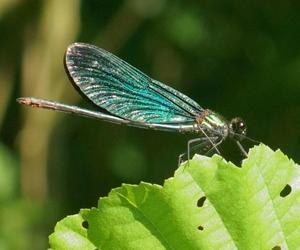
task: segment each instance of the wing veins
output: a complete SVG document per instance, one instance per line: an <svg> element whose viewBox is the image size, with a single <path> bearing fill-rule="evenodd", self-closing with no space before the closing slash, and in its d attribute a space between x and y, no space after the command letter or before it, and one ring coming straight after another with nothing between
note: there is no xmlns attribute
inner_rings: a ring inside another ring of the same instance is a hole
<svg viewBox="0 0 300 250"><path fill-rule="evenodd" d="M164 85L148 76L136 68L111 53L92 45L84 44L73 44L68 49L66 55L66 65L69 72L79 90L93 102L100 107L105 109L111 114L133 122L137 121L140 122L146 121L152 124L191 124L195 116L202 109L196 102L172 88Z"/></svg>

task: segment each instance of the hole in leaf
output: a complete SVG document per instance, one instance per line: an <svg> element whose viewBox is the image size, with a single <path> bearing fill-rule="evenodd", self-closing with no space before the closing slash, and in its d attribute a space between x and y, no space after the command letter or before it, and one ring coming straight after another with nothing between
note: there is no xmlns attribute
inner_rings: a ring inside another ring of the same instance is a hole
<svg viewBox="0 0 300 250"><path fill-rule="evenodd" d="M198 226L198 230L203 231L205 229L201 226Z"/></svg>
<svg viewBox="0 0 300 250"><path fill-rule="evenodd" d="M206 199L206 197L204 196L202 197L198 200L197 205L198 207L202 207L203 206Z"/></svg>
<svg viewBox="0 0 300 250"><path fill-rule="evenodd" d="M288 184L287 184L280 193L281 198L282 197L285 197L291 193L292 189L290 185Z"/></svg>
<svg viewBox="0 0 300 250"><path fill-rule="evenodd" d="M281 250L281 247L280 246L276 246L271 249L273 250Z"/></svg>
<svg viewBox="0 0 300 250"><path fill-rule="evenodd" d="M88 220L87 222L86 220L82 222L82 226L86 229L88 229L89 225Z"/></svg>

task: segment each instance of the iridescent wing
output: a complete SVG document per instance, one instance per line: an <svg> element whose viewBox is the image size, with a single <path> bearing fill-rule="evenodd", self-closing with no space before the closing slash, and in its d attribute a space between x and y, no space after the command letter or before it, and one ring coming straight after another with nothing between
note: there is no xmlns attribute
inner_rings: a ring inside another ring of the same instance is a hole
<svg viewBox="0 0 300 250"><path fill-rule="evenodd" d="M153 124L163 124L184 125L193 123L196 115L204 111L197 103L185 95L172 88L152 79L134 67L112 54L102 49L92 45L79 43L76 43L69 46L66 52L65 59L66 68L73 83L77 90L99 107L106 110L111 114L129 121L140 123Z"/></svg>

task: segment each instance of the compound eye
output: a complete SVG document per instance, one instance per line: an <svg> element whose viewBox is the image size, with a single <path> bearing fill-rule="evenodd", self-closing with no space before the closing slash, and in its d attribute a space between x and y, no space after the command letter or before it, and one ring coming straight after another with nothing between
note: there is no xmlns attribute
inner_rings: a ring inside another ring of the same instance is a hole
<svg viewBox="0 0 300 250"><path fill-rule="evenodd" d="M246 127L245 123L242 121L240 121L238 125L238 127L242 130L244 130Z"/></svg>
<svg viewBox="0 0 300 250"><path fill-rule="evenodd" d="M241 119L238 123L238 132L241 134L245 135L246 133L246 125L244 121L242 120Z"/></svg>
<svg viewBox="0 0 300 250"><path fill-rule="evenodd" d="M234 118L231 122L231 127L233 131L234 132L238 134L245 135L246 135L246 132L247 128L245 122L240 118Z"/></svg>

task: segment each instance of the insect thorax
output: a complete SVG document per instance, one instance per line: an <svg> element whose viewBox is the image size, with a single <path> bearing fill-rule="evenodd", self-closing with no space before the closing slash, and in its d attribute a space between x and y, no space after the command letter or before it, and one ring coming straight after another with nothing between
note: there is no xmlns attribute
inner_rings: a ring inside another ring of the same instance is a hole
<svg viewBox="0 0 300 250"><path fill-rule="evenodd" d="M202 132L201 130L210 135L216 136L227 137L229 132L228 122L220 115L210 110L207 109L202 112L196 117L196 124L195 124L199 129L200 134Z"/></svg>

